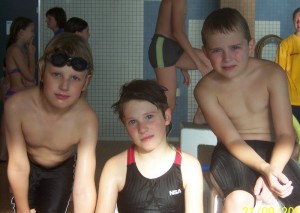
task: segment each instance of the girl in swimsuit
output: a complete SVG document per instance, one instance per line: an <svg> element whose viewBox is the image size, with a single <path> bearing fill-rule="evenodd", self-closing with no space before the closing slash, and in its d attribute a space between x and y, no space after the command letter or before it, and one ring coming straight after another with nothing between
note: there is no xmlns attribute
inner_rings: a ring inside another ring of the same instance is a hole
<svg viewBox="0 0 300 213"><path fill-rule="evenodd" d="M35 46L33 45L34 31L34 25L33 21L25 17L17 17L13 22L10 29L10 33L8 42L6 48L6 57L5 55L6 68L9 80L10 86L5 95L7 99L7 97L22 89L29 86L33 86L35 83L34 75L35 77Z"/></svg>

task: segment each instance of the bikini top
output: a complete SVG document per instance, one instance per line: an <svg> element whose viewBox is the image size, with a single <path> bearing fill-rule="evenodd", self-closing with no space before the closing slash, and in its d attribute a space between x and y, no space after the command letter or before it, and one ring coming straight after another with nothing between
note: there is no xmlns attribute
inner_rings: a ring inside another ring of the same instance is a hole
<svg viewBox="0 0 300 213"><path fill-rule="evenodd" d="M7 73L10 75L17 73L20 73L20 69L17 67L12 69Z"/></svg>

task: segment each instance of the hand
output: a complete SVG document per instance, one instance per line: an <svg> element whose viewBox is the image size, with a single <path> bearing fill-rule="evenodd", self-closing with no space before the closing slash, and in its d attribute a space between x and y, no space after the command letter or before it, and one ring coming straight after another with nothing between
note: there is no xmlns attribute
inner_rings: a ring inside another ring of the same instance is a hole
<svg viewBox="0 0 300 213"><path fill-rule="evenodd" d="M35 209L31 209L30 212L31 213L36 213L36 210Z"/></svg>
<svg viewBox="0 0 300 213"><path fill-rule="evenodd" d="M29 56L31 56L35 54L35 50L36 50L35 46L33 44L33 37L30 42L27 43L27 48Z"/></svg>
<svg viewBox="0 0 300 213"><path fill-rule="evenodd" d="M270 165L265 169L265 177L268 182L269 189L274 193L279 196L279 197L284 198L288 196L292 193L293 188L292 183L279 169L274 166Z"/></svg>
<svg viewBox="0 0 300 213"><path fill-rule="evenodd" d="M191 79L190 81L190 76L188 72L189 71L185 69L181 69L182 74L184 78L183 84L187 87L190 85Z"/></svg>
<svg viewBox="0 0 300 213"><path fill-rule="evenodd" d="M259 177L256 182L255 186L254 187L254 193L257 199L257 200L261 200L266 204L274 204L276 203L276 199L275 195L271 192L266 183L262 177Z"/></svg>
<svg viewBox="0 0 300 213"><path fill-rule="evenodd" d="M199 60L196 64L197 68L200 72L202 76L202 77L207 74L213 69L209 59L206 56L203 52L202 50L201 50L198 55Z"/></svg>

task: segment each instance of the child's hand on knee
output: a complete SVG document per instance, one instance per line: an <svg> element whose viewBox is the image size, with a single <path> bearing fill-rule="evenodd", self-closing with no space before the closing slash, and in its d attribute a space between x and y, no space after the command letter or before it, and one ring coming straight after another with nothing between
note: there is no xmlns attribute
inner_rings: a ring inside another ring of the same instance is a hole
<svg viewBox="0 0 300 213"><path fill-rule="evenodd" d="M268 181L269 189L274 193L279 196L279 197L284 198L288 196L292 193L293 188L292 183L286 176L275 167L274 166L270 166L269 170L266 177Z"/></svg>
<svg viewBox="0 0 300 213"><path fill-rule="evenodd" d="M271 192L267 185L265 181L262 177L259 177L256 182L254 189L254 193L257 199L263 201L263 203L268 204L272 204L276 203L276 199L275 195Z"/></svg>

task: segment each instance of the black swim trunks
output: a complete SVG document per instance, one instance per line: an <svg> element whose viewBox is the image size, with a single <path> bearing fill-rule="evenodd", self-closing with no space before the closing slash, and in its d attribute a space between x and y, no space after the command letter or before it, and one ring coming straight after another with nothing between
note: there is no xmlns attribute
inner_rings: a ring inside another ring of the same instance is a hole
<svg viewBox="0 0 300 213"><path fill-rule="evenodd" d="M260 175L259 173L251 169L230 154L223 144L219 142L214 150L210 170L214 178L221 189L225 197L232 192L236 190L243 190L248 192L253 195L255 200L255 196L253 191L256 181ZM300 205L300 166L297 162L292 159L290 159L284 168L283 172L293 183L294 188L292 194L285 198L277 198L287 207L295 207ZM269 162L271 157L272 151L275 143L263 141L250 140L245 142L257 152L265 161Z"/></svg>
<svg viewBox="0 0 300 213"><path fill-rule="evenodd" d="M34 209L38 212L47 213L65 213L68 207L73 184L73 180L75 165L75 157L71 157L60 165L53 168L44 168L31 162L30 163L29 189L29 194L28 196L30 209ZM14 198L12 198L12 204L14 209Z"/></svg>
<svg viewBox="0 0 300 213"><path fill-rule="evenodd" d="M184 51L181 47L176 41L161 35L155 34L152 39L148 52L149 61L153 68L160 68L169 67L175 65Z"/></svg>

